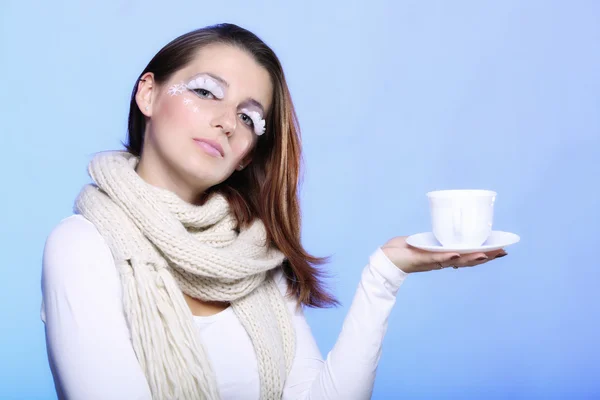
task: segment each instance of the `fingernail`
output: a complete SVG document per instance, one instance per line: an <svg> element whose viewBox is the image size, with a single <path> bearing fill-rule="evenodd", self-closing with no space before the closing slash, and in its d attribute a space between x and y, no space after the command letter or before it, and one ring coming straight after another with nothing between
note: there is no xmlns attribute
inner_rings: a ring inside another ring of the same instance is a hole
<svg viewBox="0 0 600 400"><path fill-rule="evenodd" d="M455 255L451 257L450 260L455 260L460 258L460 255Z"/></svg>
<svg viewBox="0 0 600 400"><path fill-rule="evenodd" d="M507 253L502 253L498 255L495 257L495 259L503 257L507 255Z"/></svg>
<svg viewBox="0 0 600 400"><path fill-rule="evenodd" d="M484 256L482 256L478 258L477 257L476 261L483 261L488 259L488 257Z"/></svg>

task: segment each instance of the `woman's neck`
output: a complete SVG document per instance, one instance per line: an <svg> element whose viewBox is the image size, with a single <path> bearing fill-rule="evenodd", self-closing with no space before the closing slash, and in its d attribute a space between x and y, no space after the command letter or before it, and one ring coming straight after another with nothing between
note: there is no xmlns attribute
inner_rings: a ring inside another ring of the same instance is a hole
<svg viewBox="0 0 600 400"><path fill-rule="evenodd" d="M174 193L183 200L191 204L198 204L200 200L205 189L194 187L184 180L185 179L172 168L157 154L149 149L144 149L143 156L141 157L136 169L137 174L150 185L168 190Z"/></svg>

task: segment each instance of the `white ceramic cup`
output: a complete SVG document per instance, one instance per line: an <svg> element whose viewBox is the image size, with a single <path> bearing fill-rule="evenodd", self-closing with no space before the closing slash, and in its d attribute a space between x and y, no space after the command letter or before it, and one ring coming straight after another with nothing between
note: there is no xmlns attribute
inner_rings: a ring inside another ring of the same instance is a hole
<svg viewBox="0 0 600 400"><path fill-rule="evenodd" d="M442 190L426 193L429 200L433 234L443 247L468 248L477 247L483 245L490 235L492 231L494 205L497 192L486 190Z"/></svg>

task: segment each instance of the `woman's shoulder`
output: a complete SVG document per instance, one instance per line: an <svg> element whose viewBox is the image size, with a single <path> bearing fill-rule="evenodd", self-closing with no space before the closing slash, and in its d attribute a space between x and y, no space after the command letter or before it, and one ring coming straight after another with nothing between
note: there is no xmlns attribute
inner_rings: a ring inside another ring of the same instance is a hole
<svg viewBox="0 0 600 400"><path fill-rule="evenodd" d="M98 253L105 253L110 251L107 245L94 224L81 215L74 214L61 220L50 232L46 240L45 247L45 255L51 255L57 252L61 254L68 254L72 256L79 254L86 254L90 256L98 255Z"/></svg>
<svg viewBox="0 0 600 400"><path fill-rule="evenodd" d="M76 231L80 232L84 231L89 232L98 232L94 225L87 219L83 215L77 214L73 214L69 216L64 218L57 223L51 231L50 236L60 233L72 232Z"/></svg>
<svg viewBox="0 0 600 400"><path fill-rule="evenodd" d="M99 232L93 224L81 215L75 214L61 220L50 232L46 240L43 252L42 265L42 280L44 285L61 286L84 284L96 280L97 285L102 283L98 279L111 282L118 276L110 249Z"/></svg>

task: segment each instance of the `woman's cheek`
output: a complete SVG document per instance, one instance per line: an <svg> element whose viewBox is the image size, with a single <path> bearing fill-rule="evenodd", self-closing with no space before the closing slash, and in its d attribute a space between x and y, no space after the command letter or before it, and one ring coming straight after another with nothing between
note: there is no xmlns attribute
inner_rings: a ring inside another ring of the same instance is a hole
<svg viewBox="0 0 600 400"><path fill-rule="evenodd" d="M164 110L171 127L181 127L182 130L196 132L202 127L203 121L206 118L207 110L203 110L198 102L186 95L179 95L168 98L165 104L165 108ZM208 125L204 127L207 129Z"/></svg>
<svg viewBox="0 0 600 400"><path fill-rule="evenodd" d="M168 113L171 120L178 120L185 121L189 119L191 112L184 103L188 101L186 96L174 96L168 98L166 102L166 112Z"/></svg>
<svg viewBox="0 0 600 400"><path fill-rule="evenodd" d="M252 148L254 144L255 139L253 134L243 134L236 137L231 141L231 145L232 151L236 158L241 160Z"/></svg>

